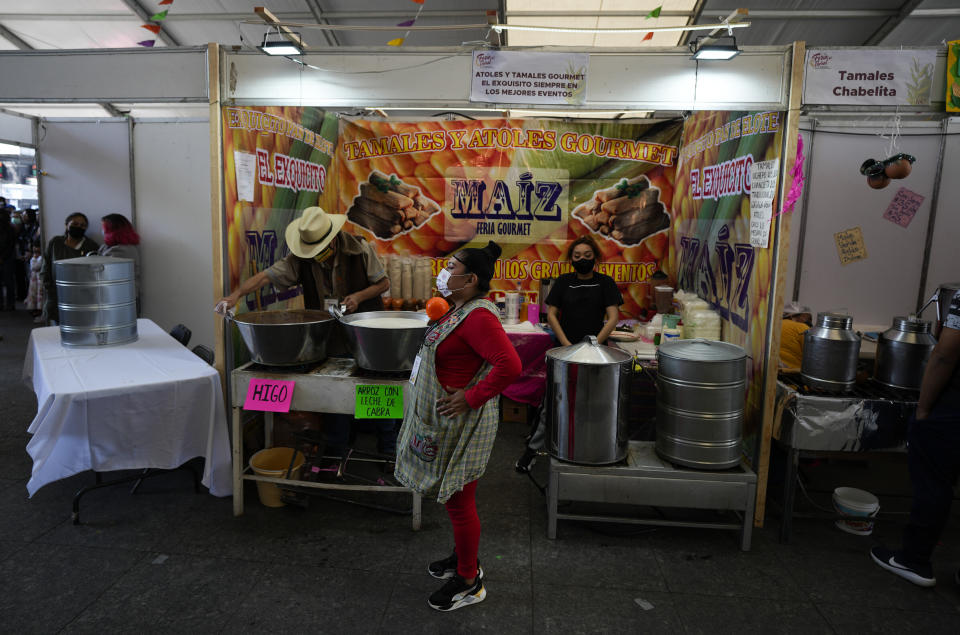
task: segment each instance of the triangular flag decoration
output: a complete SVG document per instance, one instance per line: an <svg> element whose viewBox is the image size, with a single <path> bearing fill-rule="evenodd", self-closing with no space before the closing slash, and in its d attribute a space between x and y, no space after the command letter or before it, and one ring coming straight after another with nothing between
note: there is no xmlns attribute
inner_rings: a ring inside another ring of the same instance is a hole
<svg viewBox="0 0 960 635"><path fill-rule="evenodd" d="M162 1L157 4L161 6L166 5L172 5L174 0L162 0Z"/></svg>
<svg viewBox="0 0 960 635"><path fill-rule="evenodd" d="M412 2L419 4L424 4L425 0L412 0Z"/></svg>
<svg viewBox="0 0 960 635"><path fill-rule="evenodd" d="M159 34L162 27L159 25L143 24L141 27L155 34Z"/></svg>
<svg viewBox="0 0 960 635"><path fill-rule="evenodd" d="M164 10L153 15L148 19L151 21L160 21L165 20L167 16L168 10Z"/></svg>
<svg viewBox="0 0 960 635"><path fill-rule="evenodd" d="M646 18L658 18L660 15L662 9L662 5L661 5L649 12L645 17Z"/></svg>
<svg viewBox="0 0 960 635"><path fill-rule="evenodd" d="M388 47L389 46L400 46L404 43L404 38L396 38L387 42Z"/></svg>
<svg viewBox="0 0 960 635"><path fill-rule="evenodd" d="M647 41L652 39L655 33L651 32L647 32L645 36L643 37L641 41Z"/></svg>
<svg viewBox="0 0 960 635"><path fill-rule="evenodd" d="M143 41L137 42L138 45L145 47L153 47L155 43L155 40L145 40Z"/></svg>
<svg viewBox="0 0 960 635"><path fill-rule="evenodd" d="M397 24L396 26L401 27L409 27L414 25L415 21L415 19L410 19L412 20L405 21Z"/></svg>

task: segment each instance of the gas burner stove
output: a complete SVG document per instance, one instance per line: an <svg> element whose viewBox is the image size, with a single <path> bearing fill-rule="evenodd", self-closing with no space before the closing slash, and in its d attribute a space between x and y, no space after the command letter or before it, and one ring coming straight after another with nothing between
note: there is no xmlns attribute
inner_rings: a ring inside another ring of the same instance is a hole
<svg viewBox="0 0 960 635"><path fill-rule="evenodd" d="M864 381L859 381L849 390L842 392L832 392L808 386L799 374L782 374L779 378L780 382L804 396L809 396L875 400L886 400L902 402L918 402L919 392L914 390L893 388L877 382L871 378Z"/></svg>

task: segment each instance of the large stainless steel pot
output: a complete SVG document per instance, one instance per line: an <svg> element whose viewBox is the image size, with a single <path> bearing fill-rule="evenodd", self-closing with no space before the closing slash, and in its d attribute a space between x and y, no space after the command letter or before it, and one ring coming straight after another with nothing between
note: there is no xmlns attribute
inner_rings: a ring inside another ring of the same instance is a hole
<svg viewBox="0 0 960 635"><path fill-rule="evenodd" d="M324 311L314 310L251 311L232 318L237 327L253 361L270 366L295 366L323 361L327 356L327 345L336 323L335 319Z"/></svg>
<svg viewBox="0 0 960 635"><path fill-rule="evenodd" d="M804 332L804 345L801 369L801 377L809 386L831 392L842 392L851 389L855 385L857 364L860 350L860 338L852 329L852 316L833 313L818 313L816 325Z"/></svg>
<svg viewBox="0 0 960 635"><path fill-rule="evenodd" d="M588 336L583 342L569 346L550 349L546 352L547 370L546 404L549 429L548 450L552 456L565 461L591 465L611 464L623 460L628 449L627 420L632 356L621 350L599 345L594 336Z"/></svg>
<svg viewBox="0 0 960 635"><path fill-rule="evenodd" d="M345 332L348 345L358 365L363 369L382 372L399 372L411 370L428 325L429 318L423 313L408 311L371 311L342 316L340 320ZM419 320L423 326L412 328L381 328L365 326L356 326L354 322L374 318L405 318Z"/></svg>
<svg viewBox="0 0 960 635"><path fill-rule="evenodd" d="M134 262L130 259L99 256L89 256L77 258L54 261L54 275L56 283L61 342L64 346L73 347L114 345L132 342L138 340Z"/></svg>
<svg viewBox="0 0 960 635"><path fill-rule="evenodd" d="M746 354L743 348L726 342L701 339L665 341L658 349L657 404L657 426L655 448L660 455L674 463L699 469L726 469L740 464L743 415L746 391Z"/></svg>
<svg viewBox="0 0 960 635"><path fill-rule="evenodd" d="M892 387L919 390L926 362L937 342L930 332L931 322L903 317L895 317L891 328L881 334L877 346L874 374L874 378L879 382Z"/></svg>

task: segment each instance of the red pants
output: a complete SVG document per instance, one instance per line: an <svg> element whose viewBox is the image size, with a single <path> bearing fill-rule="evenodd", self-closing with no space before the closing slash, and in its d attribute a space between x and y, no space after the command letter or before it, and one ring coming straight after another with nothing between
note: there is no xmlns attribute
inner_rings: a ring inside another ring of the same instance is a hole
<svg viewBox="0 0 960 635"><path fill-rule="evenodd" d="M475 494L478 481L474 481L464 486L463 490L454 494L445 504L449 516L453 527L458 566L457 573L462 577L468 579L472 578L477 574L478 568L477 560L481 527L475 504Z"/></svg>

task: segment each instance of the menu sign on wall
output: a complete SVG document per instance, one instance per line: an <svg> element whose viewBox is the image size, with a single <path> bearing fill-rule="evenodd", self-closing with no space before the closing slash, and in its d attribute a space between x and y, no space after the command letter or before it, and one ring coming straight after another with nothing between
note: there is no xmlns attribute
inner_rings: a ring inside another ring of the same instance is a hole
<svg viewBox="0 0 960 635"><path fill-rule="evenodd" d="M470 100L478 102L530 104L575 105L583 104L585 100L588 59L588 54L549 53L502 51L474 51Z"/></svg>
<svg viewBox="0 0 960 635"><path fill-rule="evenodd" d="M807 51L803 104L856 105L929 105L937 50L932 49L874 50L815 49Z"/></svg>

